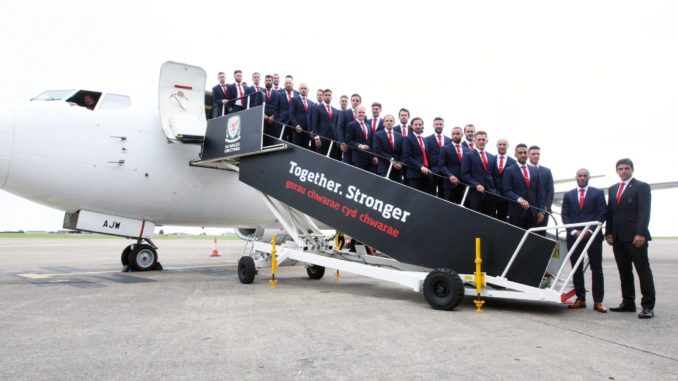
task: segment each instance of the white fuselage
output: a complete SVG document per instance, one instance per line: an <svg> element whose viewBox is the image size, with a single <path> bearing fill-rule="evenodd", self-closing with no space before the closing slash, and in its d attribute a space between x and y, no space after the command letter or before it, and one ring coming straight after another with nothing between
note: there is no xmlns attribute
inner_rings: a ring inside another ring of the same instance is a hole
<svg viewBox="0 0 678 381"><path fill-rule="evenodd" d="M238 172L192 167L188 163L199 158L200 145L169 142L161 127L156 101L149 97L132 97L131 107L108 110L90 110L61 101L31 101L13 108L3 108L0 112L0 188L38 203L68 212L87 210L130 218L147 220L159 225L213 226L218 227L241 226L274 226L275 219L254 189L238 181Z"/></svg>

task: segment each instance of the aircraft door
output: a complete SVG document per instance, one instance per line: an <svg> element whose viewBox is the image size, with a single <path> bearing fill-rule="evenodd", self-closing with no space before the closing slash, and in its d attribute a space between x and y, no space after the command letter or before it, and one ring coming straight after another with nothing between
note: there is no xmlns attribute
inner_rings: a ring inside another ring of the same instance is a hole
<svg viewBox="0 0 678 381"><path fill-rule="evenodd" d="M204 107L206 73L201 67L169 61L163 64L160 71L158 99L160 116L163 129L167 137L173 141L201 140L205 133L207 122Z"/></svg>

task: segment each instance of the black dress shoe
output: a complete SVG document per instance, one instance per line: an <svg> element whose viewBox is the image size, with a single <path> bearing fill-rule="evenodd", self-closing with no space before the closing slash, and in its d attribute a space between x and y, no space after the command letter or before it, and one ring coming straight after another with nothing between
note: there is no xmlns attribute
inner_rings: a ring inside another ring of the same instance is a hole
<svg viewBox="0 0 678 381"><path fill-rule="evenodd" d="M645 308L643 308L641 312L641 313L638 314L638 318L642 319L646 319L653 318L654 316L654 314L653 309Z"/></svg>
<svg viewBox="0 0 678 381"><path fill-rule="evenodd" d="M618 307L610 307L609 310L613 312L636 312L636 308L635 305L629 305L621 303Z"/></svg>

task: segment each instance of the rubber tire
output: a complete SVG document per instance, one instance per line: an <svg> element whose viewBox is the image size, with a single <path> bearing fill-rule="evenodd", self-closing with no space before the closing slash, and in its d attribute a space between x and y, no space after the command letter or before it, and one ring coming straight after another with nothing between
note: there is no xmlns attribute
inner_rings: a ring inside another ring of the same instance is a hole
<svg viewBox="0 0 678 381"><path fill-rule="evenodd" d="M325 267L316 265L310 265L305 268L310 279L318 280L323 278L323 277L325 273Z"/></svg>
<svg viewBox="0 0 678 381"><path fill-rule="evenodd" d="M151 246L147 244L136 245L131 251L128 258L130 268L135 271L147 271L153 269L157 263L158 259L157 251Z"/></svg>
<svg viewBox="0 0 678 381"><path fill-rule="evenodd" d="M464 296L464 285L462 280L457 273L450 269L442 268L431 271L424 280L423 289L424 296L429 305L434 309L441 310L452 310L460 304Z"/></svg>
<svg viewBox="0 0 678 381"><path fill-rule="evenodd" d="M121 262L123 266L128 266L129 264L129 255L133 249L134 247L134 245L129 245L122 251L121 258Z"/></svg>
<svg viewBox="0 0 678 381"><path fill-rule="evenodd" d="M238 264L238 278L242 284L250 284L254 281L257 271L255 263L253 258L249 256L244 256L239 259Z"/></svg>

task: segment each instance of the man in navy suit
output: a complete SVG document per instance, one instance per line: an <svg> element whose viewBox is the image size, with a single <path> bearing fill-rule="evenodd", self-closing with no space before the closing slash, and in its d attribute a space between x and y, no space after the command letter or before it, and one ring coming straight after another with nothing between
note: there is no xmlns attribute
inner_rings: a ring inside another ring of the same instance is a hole
<svg viewBox="0 0 678 381"><path fill-rule="evenodd" d="M394 116L390 115L386 115L383 120L384 129L380 130L374 135L372 144L373 150L378 159L377 174L383 177L387 174L392 161L393 166L389 175L390 179L397 182L402 182L402 178L401 149L403 137L393 131L393 126L395 122Z"/></svg>
<svg viewBox="0 0 678 381"><path fill-rule="evenodd" d="M242 80L242 70L234 70L234 77L235 81L229 88L229 92L227 93L227 97L229 101L230 112L237 112L246 109L247 103L246 92L247 86Z"/></svg>
<svg viewBox="0 0 678 381"><path fill-rule="evenodd" d="M543 204L542 197L541 188L539 184L539 175L537 169L531 166L527 165L528 151L527 146L521 143L516 146L515 151L516 163L506 168L502 177L502 193L507 198L511 200L508 207L508 222L523 229L527 229L535 227L545 219L545 213L538 208Z"/></svg>
<svg viewBox="0 0 678 381"><path fill-rule="evenodd" d="M439 159L436 171L440 175L445 176L448 180L444 182L444 198L449 201L460 204L466 187L460 182L461 178L461 166L463 155L468 149L462 147L461 141L462 137L462 129L459 127L453 127L451 134L451 143L445 146L440 150Z"/></svg>
<svg viewBox="0 0 678 381"><path fill-rule="evenodd" d="M313 134L313 145L316 151L321 154L327 155L332 140L336 141L335 132L335 128L340 111L331 106L332 92L330 89L326 89L323 94L324 102L313 109L311 116L311 126ZM329 156L341 160L339 148L335 142L332 146L332 151Z"/></svg>
<svg viewBox="0 0 678 381"><path fill-rule="evenodd" d="M528 151L529 161L529 165L533 166L538 169L540 182L542 189L544 205L539 207L542 208L547 212L547 217L538 226L544 227L548 225L548 213L551 213L551 208L554 198L555 191L554 188L554 182L551 170L549 168L539 165L540 157L540 147L535 145L529 147ZM546 231L542 231L537 233L545 237Z"/></svg>
<svg viewBox="0 0 678 381"><path fill-rule="evenodd" d="M507 140L503 138L497 140L496 148L497 146L497 164L493 169L493 175L495 178L495 182L501 196L505 197L503 190L503 177L504 169L516 163L516 160L507 155L509 144ZM502 222L507 220L509 201L500 197L496 204L496 212L495 217Z"/></svg>
<svg viewBox="0 0 678 381"><path fill-rule="evenodd" d="M464 128L464 136L465 138L462 144L463 146L469 150L474 150L475 148L474 144L475 126L472 124L467 124Z"/></svg>
<svg viewBox="0 0 678 381"><path fill-rule="evenodd" d="M651 190L648 184L638 180L633 177L634 168L631 159L625 158L616 162L616 171L622 182L609 188L608 206L605 239L612 246L621 281L622 301L619 306L610 308L613 312L631 312L636 311L633 269L634 265L640 282L642 297L641 301L642 311L637 317L645 319L654 317L655 293L654 281L648 258L648 243L651 239L650 233L648 229L651 210Z"/></svg>
<svg viewBox="0 0 678 381"><path fill-rule="evenodd" d="M273 76L267 74L265 77L265 87L263 93L264 98L266 102L264 109L264 133L271 136L264 136L264 145L268 145L275 144L277 141L270 137L280 138L281 127L275 122L275 104L276 92L273 88Z"/></svg>
<svg viewBox="0 0 678 381"><path fill-rule="evenodd" d="M406 137L412 132L411 127L408 123L410 116L410 111L405 108L401 108L398 114L400 125L395 126L394 129L395 132L400 134L404 137Z"/></svg>
<svg viewBox="0 0 678 381"><path fill-rule="evenodd" d="M352 165L370 171L373 163L373 155L370 154L373 135L365 120L366 111L365 107L360 105L355 108L357 119L348 123L345 130L346 142L350 149L352 156Z"/></svg>
<svg viewBox="0 0 678 381"><path fill-rule="evenodd" d="M596 221L603 223L606 217L607 208L603 191L599 189L589 186L590 175L588 169L579 169L576 174L577 188L564 194L561 217L564 224L569 224ZM607 308L603 305L604 291L604 281L602 263L602 234L597 234L587 252L592 275L592 294L594 302L594 310L603 313L607 313ZM582 239L570 258L573 267L576 263L595 228L588 229L578 228L567 228L567 246L569 251L581 235ZM577 299L569 308L573 309L586 308L586 293L583 267L583 262L575 271L573 278Z"/></svg>
<svg viewBox="0 0 678 381"><path fill-rule="evenodd" d="M411 120L412 126L412 132L403 137L402 148L402 156L403 160L406 165L405 175L409 182L407 185L435 196L433 187L432 172L432 164L429 160L426 148L426 144L422 133L424 125L423 119L416 117Z"/></svg>
<svg viewBox="0 0 678 381"><path fill-rule="evenodd" d="M212 88L213 100L212 118L220 117L221 116L227 114L227 94L229 91L229 87L226 83L226 76L224 72L219 72L217 77L219 83Z"/></svg>
<svg viewBox="0 0 678 381"><path fill-rule="evenodd" d="M340 143L340 147L342 154L342 161L351 165L353 156L347 144L346 131L346 126L357 118L356 109L361 103L361 97L358 93L351 96L351 108L348 108L341 111L338 118L335 134Z"/></svg>
<svg viewBox="0 0 678 381"><path fill-rule="evenodd" d="M284 129L283 140L290 142L292 141L292 136L293 130L290 126L290 104L293 98L299 96L298 92L293 89L293 81L290 77L286 77L284 83L284 89L277 92L274 98L275 121Z"/></svg>
<svg viewBox="0 0 678 381"><path fill-rule="evenodd" d="M248 98L249 106L250 108L258 106L263 104L264 98L264 88L260 84L260 73L255 71L252 75L253 86L251 86L246 89L246 93L249 95Z"/></svg>
<svg viewBox="0 0 678 381"><path fill-rule="evenodd" d="M373 102L371 106L372 118L367 119L367 123L372 131L373 135L384 128L383 119L380 118L380 114L382 110L382 105L377 102Z"/></svg>
<svg viewBox="0 0 678 381"><path fill-rule="evenodd" d="M438 174L437 169L439 161L440 150L445 146L451 144L451 139L443 135L444 121L442 117L435 117L433 123L434 129L434 133L425 138L428 156L435 174ZM435 194L442 199L444 196L444 187L445 179L441 176L436 176L432 177Z"/></svg>
<svg viewBox="0 0 678 381"><path fill-rule="evenodd" d="M299 86L299 97L292 98L290 105L290 125L294 127L295 129L293 133L293 143L304 148L309 149L310 135L312 131L311 124L311 113L316 106L314 102L307 98L308 92L308 85L302 82Z"/></svg>
<svg viewBox="0 0 678 381"><path fill-rule="evenodd" d="M497 191L492 174L492 170L495 163L495 157L484 150L487 143L487 133L483 131L479 131L475 133L474 142L475 149L467 152L463 157L461 174L463 182L469 185L470 189L467 198L468 207L479 212L490 216L494 216L496 197L492 196L499 191Z"/></svg>

